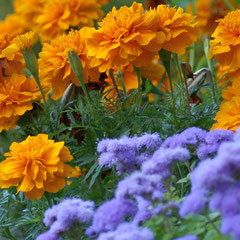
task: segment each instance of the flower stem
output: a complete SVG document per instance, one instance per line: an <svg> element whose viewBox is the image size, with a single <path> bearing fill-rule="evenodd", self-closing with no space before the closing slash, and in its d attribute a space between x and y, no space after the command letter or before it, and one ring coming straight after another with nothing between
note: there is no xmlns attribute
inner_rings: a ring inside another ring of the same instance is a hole
<svg viewBox="0 0 240 240"><path fill-rule="evenodd" d="M235 9L232 5L228 0L223 0L223 1L225 5L230 11L234 11Z"/></svg>

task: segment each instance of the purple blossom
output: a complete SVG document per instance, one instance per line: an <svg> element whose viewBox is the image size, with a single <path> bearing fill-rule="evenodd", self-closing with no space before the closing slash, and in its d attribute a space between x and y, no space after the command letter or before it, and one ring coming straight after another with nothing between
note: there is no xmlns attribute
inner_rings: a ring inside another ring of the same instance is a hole
<svg viewBox="0 0 240 240"><path fill-rule="evenodd" d="M185 148L179 148L179 147L175 149L170 149L160 148L156 151L155 152L150 160L143 162L142 167L142 172L146 174L158 174L162 176L162 178L167 178L170 174L170 167L173 161L176 160L181 161L185 161L191 158L189 151Z"/></svg>
<svg viewBox="0 0 240 240"><path fill-rule="evenodd" d="M231 236L235 239L240 239L240 230L239 226L240 218L240 214L236 214L234 215L229 215L225 217L222 219L221 228L221 232L225 235L231 234Z"/></svg>
<svg viewBox="0 0 240 240"><path fill-rule="evenodd" d="M229 130L219 129L215 129L217 130L213 130L207 133L205 138L204 140L199 146L197 150L197 155L199 158L200 159L205 159L211 154L216 153L219 147L223 142L232 141L233 139L234 134L233 131Z"/></svg>
<svg viewBox="0 0 240 240"><path fill-rule="evenodd" d="M101 205L96 211L93 219L92 226L88 228L86 232L88 236L92 238L93 237L97 236L99 233L103 232L112 231L116 229L116 228L119 224L124 222L126 217L133 216L137 213L137 208L133 201L129 200L121 199L113 199L111 200L106 202Z"/></svg>
<svg viewBox="0 0 240 240"><path fill-rule="evenodd" d="M173 239L176 240L196 240L199 238L195 235L186 235L184 236L179 238Z"/></svg>
<svg viewBox="0 0 240 240"><path fill-rule="evenodd" d="M50 230L44 235L55 236L56 236L56 239L63 233L69 230L73 224L77 221L83 223L87 223L91 221L94 213L94 203L91 201L84 201L80 199L76 198L71 198L73 199L67 199L52 207L47 210L46 209L44 220L45 225L50 227ZM40 235L38 240L42 238L42 235ZM49 239L51 239L50 236Z"/></svg>
<svg viewBox="0 0 240 240"><path fill-rule="evenodd" d="M40 235L35 239L37 240L61 240L61 237L60 239L59 234L49 231L46 232Z"/></svg>
<svg viewBox="0 0 240 240"><path fill-rule="evenodd" d="M98 240L141 240L154 240L154 235L150 229L146 228L140 228L136 225L131 223L124 223L120 225L119 226L116 230L111 232L103 233L96 239Z"/></svg>
<svg viewBox="0 0 240 240"><path fill-rule="evenodd" d="M163 142L161 146L164 148L170 148L185 147L188 145L193 145L195 146L204 141L205 137L206 137L207 131L196 127L192 127L183 131L182 133L173 135L174 136L169 137Z"/></svg>
<svg viewBox="0 0 240 240"><path fill-rule="evenodd" d="M130 196L144 196L148 195L155 196L158 198L162 198L162 193L164 188L161 182L162 179L160 175L154 174L156 175L146 175L139 171L136 171L129 176L124 179L120 182L119 182L116 190L115 193L116 198L121 198L119 199L127 198Z"/></svg>

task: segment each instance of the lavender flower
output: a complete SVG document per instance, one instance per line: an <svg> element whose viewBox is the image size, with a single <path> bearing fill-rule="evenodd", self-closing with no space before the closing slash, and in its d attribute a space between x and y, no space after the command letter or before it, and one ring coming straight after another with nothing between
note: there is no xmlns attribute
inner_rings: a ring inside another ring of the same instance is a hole
<svg viewBox="0 0 240 240"><path fill-rule="evenodd" d="M196 127L192 127L183 131L182 133L173 135L174 136L169 137L162 143L161 147L166 148L187 147L185 146L189 145L193 145L195 146L204 141L205 137L206 137L207 131Z"/></svg>
<svg viewBox="0 0 240 240"><path fill-rule="evenodd" d="M172 163L174 160L183 161L190 159L190 154L188 150L184 148L179 148L179 147L175 149L170 149L160 148L156 151L155 152L150 160L146 161L142 164L142 172L146 174L157 174L161 175L162 178L167 178L170 174L170 167Z"/></svg>
<svg viewBox="0 0 240 240"><path fill-rule="evenodd" d="M99 165L103 167L104 166L113 167L111 166L117 165L116 169L119 174L121 174L125 171L130 171L130 172L134 171L137 167L141 165L141 163L151 156L152 152L158 148L161 144L161 139L157 133L151 134L145 133L139 137L136 136L131 138L125 136L119 139L104 139L99 142L97 149L100 154L99 161Z"/></svg>
<svg viewBox="0 0 240 240"><path fill-rule="evenodd" d="M82 223L87 223L91 221L94 213L94 203L91 201L83 201L80 199L74 198L72 199L67 199L47 210L45 213L44 221L45 225L50 227L50 230L46 233L42 235L40 235L38 240L43 238L44 235L51 236L53 240L55 235L57 240L61 234L70 229L73 224L77 221L81 222ZM50 236L49 239L51 239Z"/></svg>
<svg viewBox="0 0 240 240"><path fill-rule="evenodd" d="M197 236L193 235L186 235L184 236L179 238L173 239L176 240L196 240L199 238Z"/></svg>
<svg viewBox="0 0 240 240"><path fill-rule="evenodd" d="M37 240L61 240L61 237L60 239L59 234L49 231L46 232L40 235L35 239Z"/></svg>
<svg viewBox="0 0 240 240"><path fill-rule="evenodd" d="M204 140L199 146L197 150L197 155L199 158L200 159L205 159L211 154L216 153L221 143L229 141L233 141L233 137L234 135L233 131L229 130L219 129L215 129L217 130L213 130L207 133L205 138Z"/></svg>
<svg viewBox="0 0 240 240"><path fill-rule="evenodd" d="M118 184L115 194L116 198L125 199L129 197L130 196L144 196L149 195L154 196L159 199L162 197L162 193L164 188L161 182L162 179L160 175L146 175L139 171L137 171L133 173L128 177L124 179Z"/></svg>
<svg viewBox="0 0 240 240"><path fill-rule="evenodd" d="M119 226L115 231L114 231L106 233L102 233L97 239L98 240L140 240L138 239L145 240L152 240L154 239L154 235L150 229L146 228L139 228L137 225L129 223L124 223L120 225Z"/></svg>
<svg viewBox="0 0 240 240"><path fill-rule="evenodd" d="M129 200L121 199L113 199L104 203L99 207L95 213L93 220L92 226L88 228L86 232L89 237L91 238L96 236L100 233L103 232L112 231L116 229L116 228L119 224L124 222L126 217L133 216L137 213L137 208L133 201Z"/></svg>

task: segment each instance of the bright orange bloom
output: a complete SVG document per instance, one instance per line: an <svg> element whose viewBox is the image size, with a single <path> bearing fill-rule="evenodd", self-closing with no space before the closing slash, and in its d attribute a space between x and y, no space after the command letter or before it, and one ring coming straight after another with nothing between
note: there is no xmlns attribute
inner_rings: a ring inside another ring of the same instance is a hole
<svg viewBox="0 0 240 240"><path fill-rule="evenodd" d="M21 191L25 193L25 196L31 200L38 199L42 197L45 191L55 193L64 188L66 184L66 177L72 174L72 172L76 171L75 169L65 164L65 162L70 162L73 158L68 148L64 146L64 142L54 142L54 140L50 140L46 134L39 134L36 136L29 136L25 141L18 143L14 141L10 147L10 152L6 153L5 152L6 160L0 163L0 184L1 188L8 188L12 186L17 186L17 192Z"/></svg>
<svg viewBox="0 0 240 240"><path fill-rule="evenodd" d="M235 69L230 66L223 66L218 63L217 66L217 73L218 85L222 85L220 86L225 87L231 84L231 82L238 78L240 74L240 67L239 69Z"/></svg>
<svg viewBox="0 0 240 240"><path fill-rule="evenodd" d="M195 2L196 12L196 18L198 25L198 27L201 33L206 33L210 35L211 35L217 26L217 24L216 20L218 20L224 18L226 14L230 12L222 0L198 0ZM228 0L233 6L237 8L240 4L236 4L234 0ZM187 8L189 12L193 13L192 12L192 6L190 3Z"/></svg>
<svg viewBox="0 0 240 240"><path fill-rule="evenodd" d="M44 82L49 82L49 83L54 91L53 98L57 99L62 96L65 90L71 82L79 86L80 85L79 81L71 69L70 64L68 58L68 52L73 50L77 53L80 58L82 65L83 69L84 81L86 84L89 80L97 82L98 81L100 74L97 69L93 69L89 67L89 61L86 56L87 52L87 47L85 39L87 28L83 28L79 31L73 30L67 35L60 36L56 39L51 41L51 43L45 43L39 55L39 69L40 79Z"/></svg>
<svg viewBox="0 0 240 240"><path fill-rule="evenodd" d="M18 14L28 27L28 29L35 29L36 23L36 18L42 13L44 5L45 4L51 0L14 0L13 4L14 6L14 11Z"/></svg>
<svg viewBox="0 0 240 240"><path fill-rule="evenodd" d="M93 26L94 24L94 20L99 20L103 16L103 12L100 9L100 4L95 0L63 0L61 1L57 0L53 0L45 4L42 13L38 16L36 21L37 23L36 27L40 35L40 38L44 41L48 41L53 39L67 32L70 27L74 27Z"/></svg>
<svg viewBox="0 0 240 240"><path fill-rule="evenodd" d="M240 77L239 77L237 78L236 78L232 81L230 86L228 86L228 88L222 91L222 95L223 99L228 101L232 99L235 95L236 96L240 97Z"/></svg>
<svg viewBox="0 0 240 240"><path fill-rule="evenodd" d="M100 72L106 72L110 69L122 69L130 64L140 67L149 65L161 47L161 43L165 41L165 35L163 32L157 33L153 28L157 23L157 16L155 12L146 11L145 14L142 4L135 3L130 7L124 6L117 10L114 6L110 14L109 12L103 21L99 23L99 29L93 29L86 35L87 43L89 47L88 56L92 58L91 66L98 67ZM158 38L158 42L152 41Z"/></svg>
<svg viewBox="0 0 240 240"><path fill-rule="evenodd" d="M186 50L186 48L196 41L197 37L197 30L196 25L198 24L194 22L194 17L188 13L184 13L183 9L180 6L178 9L174 8L170 8L169 6L165 5L158 5L157 9L152 11L156 11L158 18L157 31L163 31L165 35L165 40L162 44L162 48L169 51L179 54L183 54Z"/></svg>
<svg viewBox="0 0 240 240"><path fill-rule="evenodd" d="M221 65L226 66L231 66L231 68L240 68L240 10L236 10L227 14L224 18L224 19L219 20L219 24L218 26L212 35L214 39L210 41L210 55L209 57L215 56L216 59Z"/></svg>
<svg viewBox="0 0 240 240"><path fill-rule="evenodd" d="M0 78L3 73L5 76L9 76L13 73L19 73L23 72L24 68L25 68L25 64L23 56L20 50L19 49L17 50L12 51L12 49L7 48L12 44L12 40L11 42L9 36L7 33L0 33Z"/></svg>
<svg viewBox="0 0 240 240"><path fill-rule="evenodd" d="M27 30L27 27L25 23L21 17L19 15L15 14L9 14L4 21L0 21L0 34L3 33L8 33L9 38L10 40L14 38L15 37L20 34L24 34Z"/></svg>
<svg viewBox="0 0 240 240"><path fill-rule="evenodd" d="M6 78L0 79L0 132L5 129L5 130L9 130L10 128L14 128L19 117L29 110L33 109L32 102L41 99L41 95L38 88L37 84L33 78L28 78L23 74L12 74L11 76Z"/></svg>
<svg viewBox="0 0 240 240"><path fill-rule="evenodd" d="M215 120L218 122L214 124L211 129L226 129L236 131L237 129L240 125L240 97L238 96L233 96L230 101L226 101L222 102L220 106L220 110L218 111L214 120Z"/></svg>

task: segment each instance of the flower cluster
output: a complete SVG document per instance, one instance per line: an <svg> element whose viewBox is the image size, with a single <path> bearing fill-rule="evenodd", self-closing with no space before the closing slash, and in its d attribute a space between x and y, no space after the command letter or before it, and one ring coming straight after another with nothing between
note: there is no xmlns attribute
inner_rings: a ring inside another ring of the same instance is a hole
<svg viewBox="0 0 240 240"><path fill-rule="evenodd" d="M223 19L219 20L218 26L212 35L213 38L210 42L210 57L215 56L220 66L220 74L228 73L228 75L224 77L223 81L231 79L231 83L229 84L229 88L223 97L226 101L223 101L217 114L215 120L218 121L214 124L212 129L225 129L236 130L239 125L240 112L239 111L239 97L234 94L230 97L233 88L236 88L236 93L238 85L237 83L239 78L238 75L240 67L238 56L240 51L239 44L239 31L240 21L239 23L240 10L236 10L227 14ZM229 97L225 98L227 94ZM230 94L226 93L229 92Z"/></svg>
<svg viewBox="0 0 240 240"><path fill-rule="evenodd" d="M64 163L72 160L73 158L68 148L64 146L64 142L54 142L54 140L50 140L46 134L39 134L35 137L29 136L25 141L18 143L14 141L10 147L10 152L5 153L6 159L0 163L0 188L8 188L11 186L17 186L17 192L21 191L24 192L26 197L30 199L40 199L43 195L45 191L55 193L64 188L66 184L65 178L72 175L76 170Z"/></svg>
<svg viewBox="0 0 240 240"><path fill-rule="evenodd" d="M14 0L14 9L15 11L30 29L35 31L40 34L40 38L44 41L48 41L55 38L60 35L67 32L71 27L93 26L94 20L99 20L103 16L103 12L100 9L101 6L100 1L92 0L87 1L81 0L65 0L61 1L39 0Z"/></svg>
<svg viewBox="0 0 240 240"><path fill-rule="evenodd" d="M78 221L83 224L91 222L94 212L94 203L91 201L84 201L80 199L76 198L71 199L66 199L58 204L53 206L53 207L48 209L45 213L44 222L46 226L50 227L50 230L38 236L36 240L44 240L48 239L57 240L60 238L61 234L65 232L70 229L73 224Z"/></svg>
<svg viewBox="0 0 240 240"><path fill-rule="evenodd" d="M114 7L111 12L107 14L103 21L99 23L99 27L97 30L92 28L86 36L89 47L89 51L88 55L92 58L92 66L98 67L100 72L107 72L111 68L120 70L129 65L130 64L140 67L149 65L158 52L162 48L180 54L182 54L188 46L196 40L196 23L193 22L194 18L191 14L184 13L182 8L175 9L164 5L160 5L155 9L144 12L143 6L134 2L132 6L129 8L125 6L118 10Z"/></svg>
<svg viewBox="0 0 240 240"><path fill-rule="evenodd" d="M56 39L51 41L51 43L44 43L43 48L39 55L39 70L40 80L43 82L48 82L51 86L54 91L53 98L57 99L62 96L68 85L72 82L76 85L80 85L79 81L73 72L70 65L68 58L68 53L71 51L75 51L80 58L83 69L84 82L86 83L89 81L95 82L99 80L100 72L95 68L91 68L87 57L88 47L85 40L85 36L88 31L87 27L80 30L72 30L69 34L60 36Z"/></svg>
<svg viewBox="0 0 240 240"><path fill-rule="evenodd" d="M190 213L199 213L207 204L211 211L219 210L222 218L221 232L224 234L231 234L234 239L239 239L240 235L239 229L236 223L238 222L240 214L239 209L239 198L240 200L239 191L240 183L238 178L240 166L239 154L240 150L239 146L239 131L234 137L234 141L222 143L218 150L216 157L213 159L208 159L202 162L195 168L191 174L191 185L192 183L191 193L187 196L183 202L179 213L184 216Z"/></svg>

